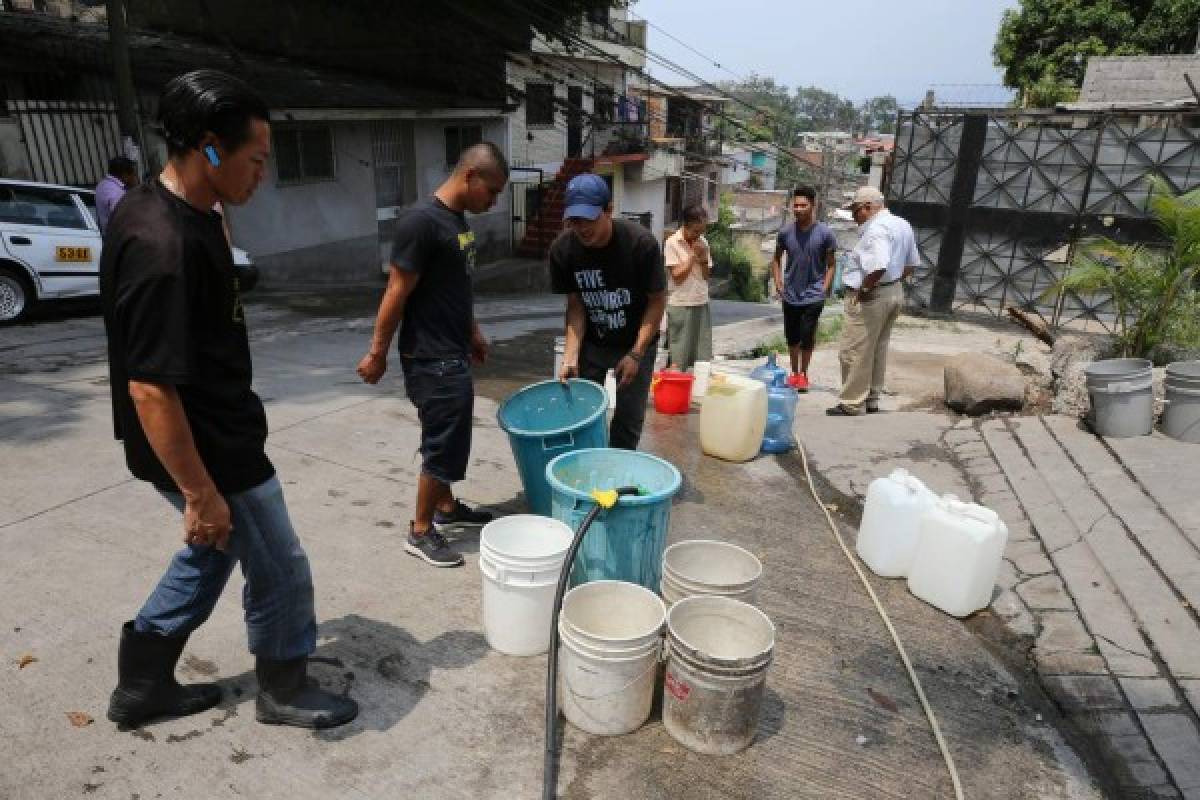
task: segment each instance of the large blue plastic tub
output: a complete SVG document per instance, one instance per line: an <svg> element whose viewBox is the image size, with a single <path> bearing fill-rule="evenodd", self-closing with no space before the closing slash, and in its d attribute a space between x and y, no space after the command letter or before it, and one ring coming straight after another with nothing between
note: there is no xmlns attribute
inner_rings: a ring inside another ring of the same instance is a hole
<svg viewBox="0 0 1200 800"><path fill-rule="evenodd" d="M565 384L555 380L537 383L520 390L504 401L497 412L498 424L507 433L524 489L529 509L535 514L551 516L551 492L546 476L546 467L551 460L562 454L585 448L604 448L607 444L607 417L608 399L604 388L590 381L574 379Z"/></svg>
<svg viewBox="0 0 1200 800"><path fill-rule="evenodd" d="M584 518L595 504L591 497L591 490L638 486L644 493L638 496L622 496L614 508L600 513L588 532L572 566L571 586L595 580L619 580L638 584L657 593L660 587L662 557L668 532L672 498L680 488L682 480L679 471L667 461L642 452L608 448L581 450L556 457L546 468L546 477L552 491L552 516L577 531Z"/></svg>

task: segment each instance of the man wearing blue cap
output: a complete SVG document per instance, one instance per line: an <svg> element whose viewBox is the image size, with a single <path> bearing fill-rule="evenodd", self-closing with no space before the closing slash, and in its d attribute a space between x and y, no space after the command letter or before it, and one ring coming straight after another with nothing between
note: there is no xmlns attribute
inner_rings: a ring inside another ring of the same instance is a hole
<svg viewBox="0 0 1200 800"><path fill-rule="evenodd" d="M564 217L568 228L552 244L549 255L553 291L567 295L565 345L560 380L580 377L603 385L607 372L613 369L618 387L615 413L610 428L609 445L614 448L636 449L643 426L660 324L666 307L667 287L662 251L654 235L641 225L612 217L611 194L605 179L587 172L572 179L566 188Z"/></svg>

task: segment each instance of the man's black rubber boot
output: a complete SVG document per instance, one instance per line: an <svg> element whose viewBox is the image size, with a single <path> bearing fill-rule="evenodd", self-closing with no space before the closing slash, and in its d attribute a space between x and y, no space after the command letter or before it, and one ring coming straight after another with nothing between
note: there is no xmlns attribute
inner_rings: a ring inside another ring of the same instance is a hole
<svg viewBox="0 0 1200 800"><path fill-rule="evenodd" d="M134 728L151 719L167 716L184 716L201 712L216 706L221 697L221 688L211 683L180 685L174 676L175 668L188 637L167 637L152 633L142 633L135 630L131 620L123 625L118 656L118 685L111 696L107 717L122 729Z"/></svg>
<svg viewBox="0 0 1200 800"><path fill-rule="evenodd" d="M260 658L256 661L256 672L260 687L256 703L256 718L260 723L319 729L335 727L350 722L358 715L358 705L354 700L324 690L306 678L307 657L283 661Z"/></svg>

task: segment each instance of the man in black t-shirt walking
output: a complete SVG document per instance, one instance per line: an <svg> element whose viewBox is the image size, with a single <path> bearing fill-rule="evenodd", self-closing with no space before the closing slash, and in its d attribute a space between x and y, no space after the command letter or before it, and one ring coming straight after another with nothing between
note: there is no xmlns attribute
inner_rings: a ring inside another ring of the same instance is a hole
<svg viewBox="0 0 1200 800"><path fill-rule="evenodd" d="M566 187L564 215L568 228L551 246L549 257L553 291L567 295L565 343L561 379L580 377L603 385L608 371L613 369L618 387L615 412L610 428L609 445L614 448L637 449L644 421L659 328L666 307L667 287L662 250L652 233L641 225L612 217L611 194L606 182L598 175L587 173L574 177Z"/></svg>
<svg viewBox="0 0 1200 800"><path fill-rule="evenodd" d="M451 528L484 525L493 515L469 508L454 496L451 485L464 479L471 446L474 393L469 363L483 364L489 348L474 318L471 278L476 258L475 239L463 212L481 213L491 208L507 182L509 171L504 155L491 143L481 143L464 150L453 172L431 197L410 207L398 221L387 287L379 309L370 348L358 365L358 373L366 383L376 384L386 371L388 349L397 328L402 323L398 344L407 395L417 409L421 428L422 469L418 481L416 507L404 550L436 567L462 566L463 556L451 549L441 531Z"/></svg>
<svg viewBox="0 0 1200 800"><path fill-rule="evenodd" d="M240 564L245 580L243 599L250 651L255 655L260 690L255 707L259 722L321 729L346 723L358 714L354 700L323 691L306 679L306 663L316 644L314 596L308 559L290 524L281 486L264 451L268 425L262 404L251 388L252 368L238 280L215 202L237 206L249 200L263 176L271 142L267 107L246 83L216 70L198 70L171 80L160 99L158 113L170 160L158 179L129 191L115 211L105 231L100 273L116 437L123 441L128 467L135 477L152 483L183 515L184 544L134 620L123 625L118 656L118 685L111 697L108 718L127 729L154 717L196 714L217 704L221 692L215 684L179 685L173 672L189 635L210 616L235 565Z"/></svg>

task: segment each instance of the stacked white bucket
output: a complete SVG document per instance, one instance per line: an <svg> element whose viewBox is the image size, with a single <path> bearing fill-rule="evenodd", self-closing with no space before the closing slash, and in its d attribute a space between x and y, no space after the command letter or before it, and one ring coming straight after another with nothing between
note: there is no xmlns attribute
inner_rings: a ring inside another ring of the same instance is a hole
<svg viewBox="0 0 1200 800"><path fill-rule="evenodd" d="M909 590L920 599L956 617L965 617L989 605L1008 536L1007 528L994 511L973 503L966 503L949 494L939 498L918 479L903 469L897 469L888 476L874 480L869 487L856 547L858 554L871 569L882 577L907 577Z"/></svg>
<svg viewBox="0 0 1200 800"><path fill-rule="evenodd" d="M485 635L491 648L508 655L525 656L539 655L548 651L554 599L565 556L574 534L566 524L554 519L535 515L512 515L489 522L480 533L479 565L483 578L482 606Z"/></svg>
<svg viewBox="0 0 1200 800"><path fill-rule="evenodd" d="M673 544L664 551L662 565L661 594L668 607L683 598L700 595L725 597L752 604L756 601L758 585L762 575L762 565L754 555L736 545L714 540L693 540Z"/></svg>
<svg viewBox="0 0 1200 800"><path fill-rule="evenodd" d="M773 657L775 630L769 618L754 606L763 570L760 560L741 547L712 539L678 542L663 551L661 594L667 605L666 672L663 695L663 721L672 738L694 751L707 754L731 754L748 747L756 734L765 688L766 673Z"/></svg>
<svg viewBox="0 0 1200 800"><path fill-rule="evenodd" d="M559 695L564 716L574 725L587 732L600 735L618 735L632 732L644 724L650 715L662 644L662 632L666 617L666 608L659 597L644 587L622 581L592 581L572 589L564 598L558 628L561 641L559 660Z"/></svg>

